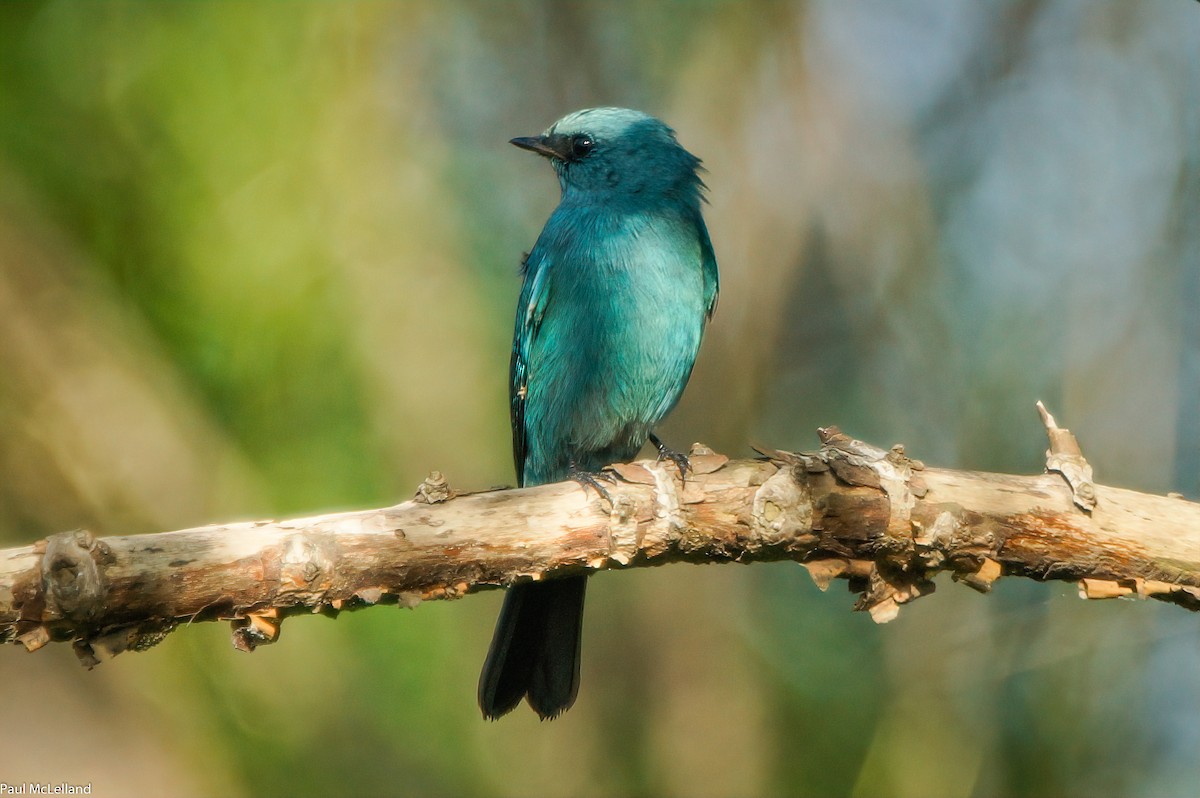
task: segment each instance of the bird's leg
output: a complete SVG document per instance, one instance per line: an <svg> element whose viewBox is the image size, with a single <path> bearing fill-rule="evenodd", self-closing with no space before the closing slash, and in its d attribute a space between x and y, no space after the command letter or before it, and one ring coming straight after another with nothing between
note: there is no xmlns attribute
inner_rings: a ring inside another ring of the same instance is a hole
<svg viewBox="0 0 1200 798"><path fill-rule="evenodd" d="M691 469L690 463L688 457L683 453L672 449L665 445L655 434L649 433L649 440L658 450L658 461L671 460L677 467L682 481L686 481L686 477L687 471Z"/></svg>
<svg viewBox="0 0 1200 798"><path fill-rule="evenodd" d="M578 467L574 460L570 460L569 465L571 478L580 484L586 493L588 488L594 489L600 497L612 505L613 501L608 491L598 482L600 478L615 484L615 478L604 472L595 473L582 470Z"/></svg>

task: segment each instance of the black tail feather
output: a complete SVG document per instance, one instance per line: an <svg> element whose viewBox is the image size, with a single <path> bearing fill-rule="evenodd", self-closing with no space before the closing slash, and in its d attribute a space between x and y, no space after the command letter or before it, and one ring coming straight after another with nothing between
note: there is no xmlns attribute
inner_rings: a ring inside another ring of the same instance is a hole
<svg viewBox="0 0 1200 798"><path fill-rule="evenodd" d="M479 705L486 719L496 719L513 710L524 696L542 719L554 718L573 705L578 691L582 618L587 576L517 584L507 592L480 678L478 694Z"/></svg>

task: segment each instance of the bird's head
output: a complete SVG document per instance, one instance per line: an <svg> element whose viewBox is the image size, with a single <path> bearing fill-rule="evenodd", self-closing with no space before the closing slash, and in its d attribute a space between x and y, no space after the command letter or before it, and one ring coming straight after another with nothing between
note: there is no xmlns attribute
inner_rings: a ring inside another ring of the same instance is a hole
<svg viewBox="0 0 1200 798"><path fill-rule="evenodd" d="M669 199L694 204L699 202L703 184L698 175L701 161L678 144L673 130L661 121L641 112L628 109L605 107L578 111L561 118L540 136L513 138L512 144L548 157L557 172L565 197L573 194L651 201Z"/></svg>

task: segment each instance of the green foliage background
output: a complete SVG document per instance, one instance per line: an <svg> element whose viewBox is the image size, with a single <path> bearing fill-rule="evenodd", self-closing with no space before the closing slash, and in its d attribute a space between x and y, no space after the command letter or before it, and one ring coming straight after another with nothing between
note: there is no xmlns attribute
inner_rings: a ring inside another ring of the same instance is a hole
<svg viewBox="0 0 1200 798"><path fill-rule="evenodd" d="M1040 397L1079 435L1102 482L1200 495L1200 6L1180 0L1015 0L987 4L799 3L135 3L62 1L0 5L0 540L13 546L73 526L114 534L398 502L434 467L467 489L511 482L505 383L518 264L556 200L550 171L505 143L580 107L619 103L664 116L709 167L710 225L724 279L722 300L690 389L664 434L743 454L749 441L805 449L824 423L944 466L1037 472L1044 443L1032 404ZM1070 586L1002 583L988 598L949 584L884 628L850 612L845 595L820 595L799 568L780 565L609 573L592 580L581 701L552 725L523 712L492 725L478 719L473 688L500 596L288 623L279 644L242 656L215 624L181 630L157 648L82 672L68 650L0 651L0 782L94 783L94 795L1191 795L1200 781L1200 638L1195 619L1170 606L1078 602Z"/></svg>

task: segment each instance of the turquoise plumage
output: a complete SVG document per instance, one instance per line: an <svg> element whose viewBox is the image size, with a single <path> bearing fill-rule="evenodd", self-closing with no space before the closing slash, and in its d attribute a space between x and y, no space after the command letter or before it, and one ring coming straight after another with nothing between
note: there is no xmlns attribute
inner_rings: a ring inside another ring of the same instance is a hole
<svg viewBox="0 0 1200 798"><path fill-rule="evenodd" d="M557 481L633 458L678 400L691 374L705 325L719 296L717 264L700 209L704 186L697 173L701 162L678 144L671 129L653 117L629 109L597 108L569 114L540 136L514 139L512 143L550 158L559 178L563 196L524 263L523 286L517 310L511 366L511 414L516 470L522 487ZM508 591L480 682L479 701L485 717L496 718L511 710L524 696L541 718L554 717L574 703L579 681L579 649L586 576L515 585Z"/></svg>

